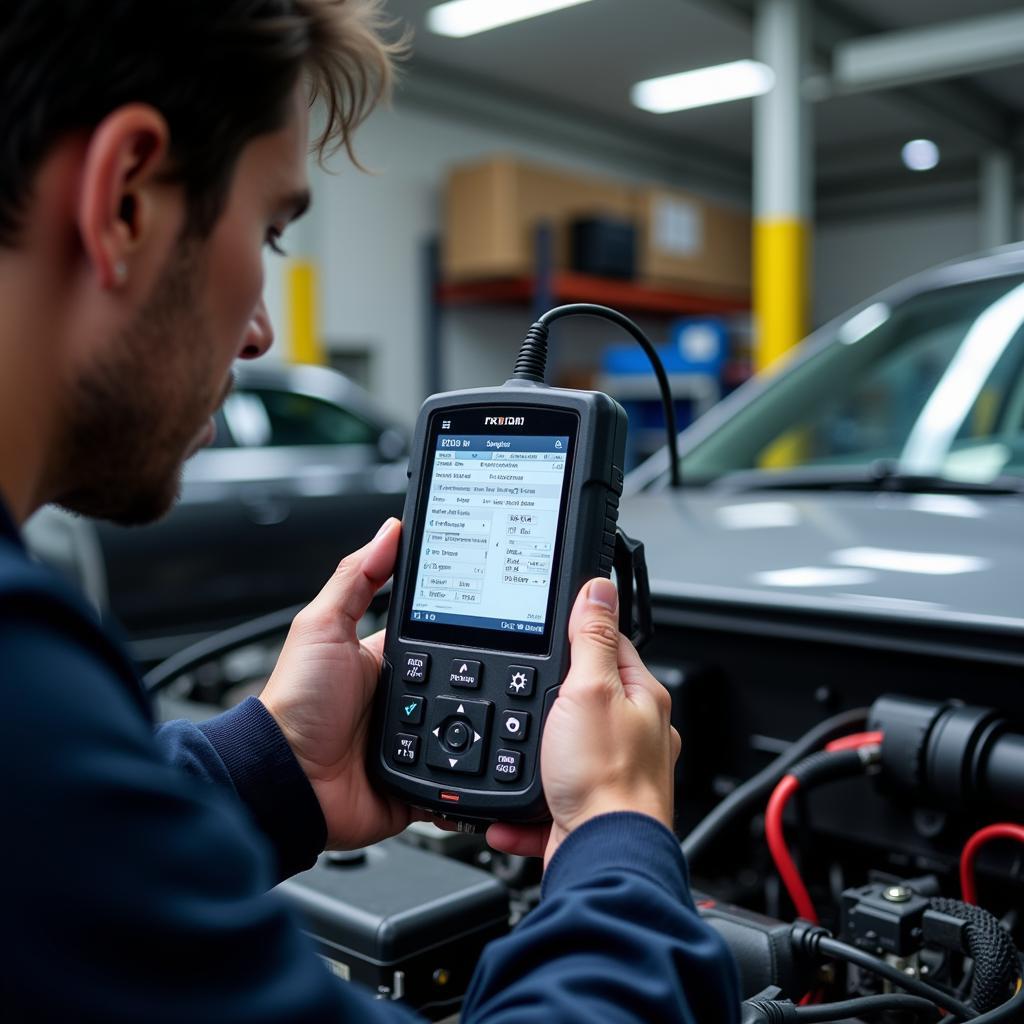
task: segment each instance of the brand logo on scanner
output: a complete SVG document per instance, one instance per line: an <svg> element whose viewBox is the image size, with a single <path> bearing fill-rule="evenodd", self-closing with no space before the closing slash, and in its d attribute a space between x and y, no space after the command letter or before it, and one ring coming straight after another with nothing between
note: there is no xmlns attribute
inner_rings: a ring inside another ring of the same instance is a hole
<svg viewBox="0 0 1024 1024"><path fill-rule="evenodd" d="M510 416L484 416L485 425L492 426L522 426L525 422L525 417L521 416L516 417Z"/></svg>

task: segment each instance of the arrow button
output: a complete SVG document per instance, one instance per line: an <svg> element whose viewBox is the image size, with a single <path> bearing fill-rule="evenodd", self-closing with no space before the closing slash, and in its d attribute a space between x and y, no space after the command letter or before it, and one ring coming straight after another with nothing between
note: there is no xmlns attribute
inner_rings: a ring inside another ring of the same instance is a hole
<svg viewBox="0 0 1024 1024"><path fill-rule="evenodd" d="M449 683L453 688L479 689L482 672L480 660L469 660L455 659L451 664Z"/></svg>

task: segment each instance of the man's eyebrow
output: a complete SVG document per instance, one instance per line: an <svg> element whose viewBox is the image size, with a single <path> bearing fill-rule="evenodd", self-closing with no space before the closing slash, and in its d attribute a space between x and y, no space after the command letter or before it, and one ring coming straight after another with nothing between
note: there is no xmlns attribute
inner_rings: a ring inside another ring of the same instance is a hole
<svg viewBox="0 0 1024 1024"><path fill-rule="evenodd" d="M311 192L307 189L302 189L285 198L281 204L281 209L286 212L290 221L296 220L306 212L310 205L311 201Z"/></svg>

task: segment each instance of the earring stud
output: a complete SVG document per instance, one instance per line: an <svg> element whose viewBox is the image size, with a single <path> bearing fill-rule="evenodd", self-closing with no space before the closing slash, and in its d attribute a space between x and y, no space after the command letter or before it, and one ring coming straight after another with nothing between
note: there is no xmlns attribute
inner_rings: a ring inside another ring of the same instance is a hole
<svg viewBox="0 0 1024 1024"><path fill-rule="evenodd" d="M123 285L127 279L128 269L126 263L122 260L118 260L113 267L114 280L117 285Z"/></svg>

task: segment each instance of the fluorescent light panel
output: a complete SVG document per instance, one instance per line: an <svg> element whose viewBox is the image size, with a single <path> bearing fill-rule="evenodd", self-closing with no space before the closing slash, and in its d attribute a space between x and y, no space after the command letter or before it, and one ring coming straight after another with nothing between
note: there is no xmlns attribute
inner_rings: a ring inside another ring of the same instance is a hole
<svg viewBox="0 0 1024 1024"><path fill-rule="evenodd" d="M430 9L426 17L427 27L435 33L452 37L461 38L584 3L590 0L449 0Z"/></svg>
<svg viewBox="0 0 1024 1024"><path fill-rule="evenodd" d="M632 103L642 109L655 113L665 113L748 98L768 92L774 86L775 74L769 66L755 60L741 60L724 64L660 77L639 82L631 90Z"/></svg>

